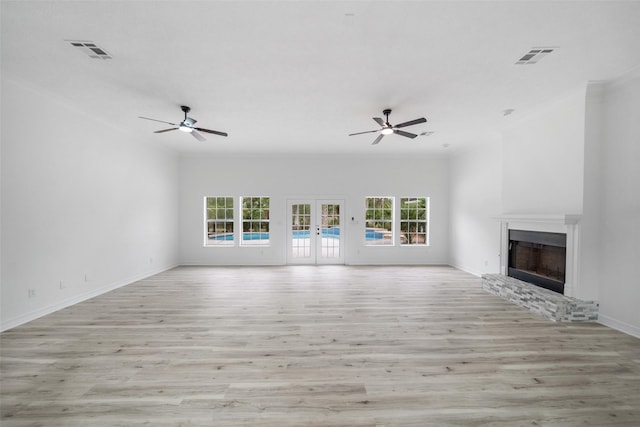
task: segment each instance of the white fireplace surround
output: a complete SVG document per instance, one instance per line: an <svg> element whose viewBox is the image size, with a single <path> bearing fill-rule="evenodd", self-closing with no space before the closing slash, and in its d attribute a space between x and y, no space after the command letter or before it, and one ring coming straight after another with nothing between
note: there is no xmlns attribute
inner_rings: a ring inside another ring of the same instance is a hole
<svg viewBox="0 0 640 427"><path fill-rule="evenodd" d="M582 215L572 214L542 215L517 215L502 215L496 218L500 223L500 273L508 276L509 236L509 230L519 230L562 233L566 234L566 268L565 273L564 296L581 299L579 275L580 268L579 249L579 223Z"/></svg>

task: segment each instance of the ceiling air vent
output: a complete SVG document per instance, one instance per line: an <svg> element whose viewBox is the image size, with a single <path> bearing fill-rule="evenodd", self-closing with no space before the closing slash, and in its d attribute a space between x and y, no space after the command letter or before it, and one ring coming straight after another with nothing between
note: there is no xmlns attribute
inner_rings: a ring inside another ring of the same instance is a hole
<svg viewBox="0 0 640 427"><path fill-rule="evenodd" d="M83 41L67 40L70 44L83 52L91 58L98 59L112 59L112 57L107 51L102 48L97 46L94 42L88 41Z"/></svg>
<svg viewBox="0 0 640 427"><path fill-rule="evenodd" d="M538 62L545 56L553 52L556 48L532 48L529 52L522 56L515 64L518 65L527 65L534 64Z"/></svg>

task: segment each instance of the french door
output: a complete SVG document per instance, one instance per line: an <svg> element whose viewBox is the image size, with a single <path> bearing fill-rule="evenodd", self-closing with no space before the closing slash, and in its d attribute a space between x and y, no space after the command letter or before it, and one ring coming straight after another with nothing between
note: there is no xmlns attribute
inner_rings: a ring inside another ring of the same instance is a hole
<svg viewBox="0 0 640 427"><path fill-rule="evenodd" d="M307 199L303 200L288 200L287 252L287 263L292 264L344 264L344 236L343 201L339 200Z"/></svg>

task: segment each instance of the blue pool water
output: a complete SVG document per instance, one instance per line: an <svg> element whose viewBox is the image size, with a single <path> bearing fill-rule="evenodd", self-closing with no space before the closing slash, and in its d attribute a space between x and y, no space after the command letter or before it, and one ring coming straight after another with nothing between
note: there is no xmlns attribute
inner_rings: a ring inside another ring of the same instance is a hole
<svg viewBox="0 0 640 427"><path fill-rule="evenodd" d="M269 240L269 233L265 232L243 232L243 240ZM340 238L340 230L337 226L332 228L322 230L322 236L330 238ZM210 236L209 239L212 240L225 240L229 241L234 239L234 233L226 233L215 236ZM302 230L300 231L292 231L292 238L310 238L310 230Z"/></svg>
<svg viewBox="0 0 640 427"><path fill-rule="evenodd" d="M365 236L366 240L375 240L382 239L384 235L383 233L371 228L367 228L366 230L365 228Z"/></svg>
<svg viewBox="0 0 640 427"><path fill-rule="evenodd" d="M243 235L243 240L269 240L269 233L265 232L244 232ZM209 236L209 240L222 240L229 241L234 240L234 233L227 233L214 236Z"/></svg>
<svg viewBox="0 0 640 427"><path fill-rule="evenodd" d="M269 238L269 233L267 232L246 232L244 233L243 234L243 240L268 240Z"/></svg>
<svg viewBox="0 0 640 427"><path fill-rule="evenodd" d="M340 229L337 227L326 229L322 229L322 237L335 238L340 238ZM298 231L292 231L292 238L310 238L310 230L300 230Z"/></svg>
<svg viewBox="0 0 640 427"><path fill-rule="evenodd" d="M269 240L269 233L265 232L245 232L243 235L243 240ZM322 230L322 236L329 238L340 238L340 228L338 227L327 228ZM368 228L365 231L365 236L366 240L374 240L383 239L384 233ZM234 239L234 234L232 233L223 234L209 237L210 240L225 240L230 241ZM310 238L310 231L308 230L292 231L292 238Z"/></svg>

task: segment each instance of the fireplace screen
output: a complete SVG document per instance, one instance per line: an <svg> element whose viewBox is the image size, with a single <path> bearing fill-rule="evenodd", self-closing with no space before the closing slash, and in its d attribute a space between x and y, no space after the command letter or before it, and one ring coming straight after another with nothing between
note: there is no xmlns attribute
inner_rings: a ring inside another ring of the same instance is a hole
<svg viewBox="0 0 640 427"><path fill-rule="evenodd" d="M561 293L564 292L566 257L566 234L515 230L509 230L509 276Z"/></svg>

